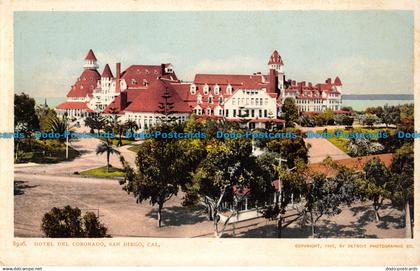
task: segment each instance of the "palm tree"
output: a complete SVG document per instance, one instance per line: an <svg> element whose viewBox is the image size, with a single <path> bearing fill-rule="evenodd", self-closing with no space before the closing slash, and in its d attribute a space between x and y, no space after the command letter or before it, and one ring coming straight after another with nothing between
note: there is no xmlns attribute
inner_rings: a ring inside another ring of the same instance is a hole
<svg viewBox="0 0 420 271"><path fill-rule="evenodd" d="M107 156L107 172L109 172L109 166L110 166L109 162L110 156L111 154L115 154L120 155L120 153L112 144L112 143L107 140L107 141L101 143L97 145L96 150L96 154L102 154L106 152Z"/></svg>
<svg viewBox="0 0 420 271"><path fill-rule="evenodd" d="M59 118L58 116L54 115L48 119L47 124L46 126L48 131L51 132L58 133L65 136L65 132L72 132L74 126L69 124L69 123L68 119L64 116L63 118ZM62 142L66 140L66 136L60 137L60 142Z"/></svg>

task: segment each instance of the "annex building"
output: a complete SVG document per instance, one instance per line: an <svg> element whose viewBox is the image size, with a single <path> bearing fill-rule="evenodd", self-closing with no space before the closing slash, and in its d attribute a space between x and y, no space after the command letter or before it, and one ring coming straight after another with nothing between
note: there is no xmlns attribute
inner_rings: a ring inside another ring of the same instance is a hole
<svg viewBox="0 0 420 271"><path fill-rule="evenodd" d="M122 71L120 62L115 64L115 75L107 63L100 74L99 68L94 52L90 49L84 60L83 71L69 90L66 102L60 104L55 108L60 116L66 113L69 117L81 120L91 114L117 114L121 116L121 120L134 120L142 130L146 129L157 122L162 116L161 112L162 104L166 102L171 104L171 113L181 121L185 121L192 113L203 118L216 119L225 119L229 121L246 121L250 128L263 128L268 121L281 124L285 121L280 118L284 99L289 97L294 98L300 112L318 112L328 109L339 112L341 108L342 83L338 75L333 82L330 77L323 83L300 82L290 79L286 79L283 59L277 51L273 52L268 61L268 73L257 72L252 74L196 74L193 82L183 82L176 75L173 67L169 62L158 65L131 65Z"/></svg>

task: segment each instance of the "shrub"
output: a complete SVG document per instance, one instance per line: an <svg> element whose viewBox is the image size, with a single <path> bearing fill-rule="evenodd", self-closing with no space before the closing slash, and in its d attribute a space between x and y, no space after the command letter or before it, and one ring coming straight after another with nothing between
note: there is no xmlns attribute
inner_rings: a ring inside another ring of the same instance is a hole
<svg viewBox="0 0 420 271"><path fill-rule="evenodd" d="M42 220L41 228L46 237L59 238L72 238L77 237L81 238L88 237L110 237L107 233L107 228L102 224L101 224L96 215L92 212L87 212L81 219L81 211L78 207L74 208L66 206L62 209L55 207L45 214Z"/></svg>

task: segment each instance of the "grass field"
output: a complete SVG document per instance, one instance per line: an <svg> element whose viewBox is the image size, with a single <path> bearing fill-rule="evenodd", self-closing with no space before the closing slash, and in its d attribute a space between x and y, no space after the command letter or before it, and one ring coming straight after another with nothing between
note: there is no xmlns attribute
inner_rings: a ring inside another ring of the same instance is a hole
<svg viewBox="0 0 420 271"><path fill-rule="evenodd" d="M142 145L134 145L130 147L127 149L136 153L140 150L140 146Z"/></svg>
<svg viewBox="0 0 420 271"><path fill-rule="evenodd" d="M328 133L332 133L333 134L338 131L342 132L343 133L373 133L381 131L386 131L389 135L393 129L391 128L354 128L352 129L347 130L341 129L331 129L327 130ZM329 141L342 151L348 154L349 152L348 148L347 147L347 143L348 139L344 138L344 136L338 137L334 136L326 139ZM370 139L375 142L379 139L375 138ZM319 131L320 134L323 131Z"/></svg>
<svg viewBox="0 0 420 271"><path fill-rule="evenodd" d="M104 166L102 167L96 168L80 172L79 174L85 176L104 177L122 177L124 176L124 172L122 169L110 166L109 171L108 173L107 170L106 166Z"/></svg>

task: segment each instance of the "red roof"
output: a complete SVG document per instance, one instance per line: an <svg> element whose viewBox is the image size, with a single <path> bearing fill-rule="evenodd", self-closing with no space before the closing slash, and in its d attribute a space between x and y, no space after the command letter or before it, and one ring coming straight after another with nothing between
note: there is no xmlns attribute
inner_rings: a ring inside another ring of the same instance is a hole
<svg viewBox="0 0 420 271"><path fill-rule="evenodd" d="M91 112L93 111L89 108L87 106L86 102L64 102L56 106L56 109L79 109L86 110L87 112Z"/></svg>
<svg viewBox="0 0 420 271"><path fill-rule="evenodd" d="M270 57L268 64L279 64L283 65L283 62L281 57L277 50L275 50Z"/></svg>
<svg viewBox="0 0 420 271"><path fill-rule="evenodd" d="M100 79L100 75L97 71L97 70L86 69L77 80L75 84L74 84L69 92L68 91L67 97L86 97L87 94L90 97L92 97L92 93L95 88L96 88L97 84Z"/></svg>
<svg viewBox="0 0 420 271"><path fill-rule="evenodd" d="M132 65L129 67L122 73L121 78L125 80L128 88L141 88L145 86L145 84L150 84L155 81L156 81L160 78L164 78L169 80L178 81L175 73L165 74L163 72L163 67L165 67L169 64L163 64L161 65Z"/></svg>
<svg viewBox="0 0 420 271"><path fill-rule="evenodd" d="M141 91L131 104L124 110L127 112L158 112L162 110L159 106L164 102L164 98L162 97L167 89L171 97L169 98L168 102L173 103L173 107L170 111L185 113L190 113L191 109L186 102L182 100L175 89L170 83L163 80L157 80L150 84L150 86L146 89Z"/></svg>
<svg viewBox="0 0 420 271"><path fill-rule="evenodd" d="M108 64L106 64L102 73L101 77L113 78L113 75L110 68Z"/></svg>
<svg viewBox="0 0 420 271"><path fill-rule="evenodd" d="M115 110L117 114L122 114L125 109L126 108L134 101L141 92L143 90L137 90L129 89L131 90L126 90L123 92L127 93L127 105L123 108L121 108L121 102L120 104L121 98L121 96L120 95L116 96L114 100L103 110L103 113L112 113L113 110Z"/></svg>
<svg viewBox="0 0 420 271"><path fill-rule="evenodd" d="M95 58L95 54L94 54L92 49L91 48L85 58L85 60L88 60L97 61L96 56Z"/></svg>
<svg viewBox="0 0 420 271"><path fill-rule="evenodd" d="M198 85L202 85L207 84L210 88L217 84L220 86L226 86L230 84L232 87L238 86L244 89L256 89L260 88L267 87L269 82L265 80L265 77L261 75L246 75L224 74L196 74L194 81L194 84Z"/></svg>
<svg viewBox="0 0 420 271"><path fill-rule="evenodd" d="M334 85L338 86L342 86L342 84L340 78L337 76L334 81Z"/></svg>

